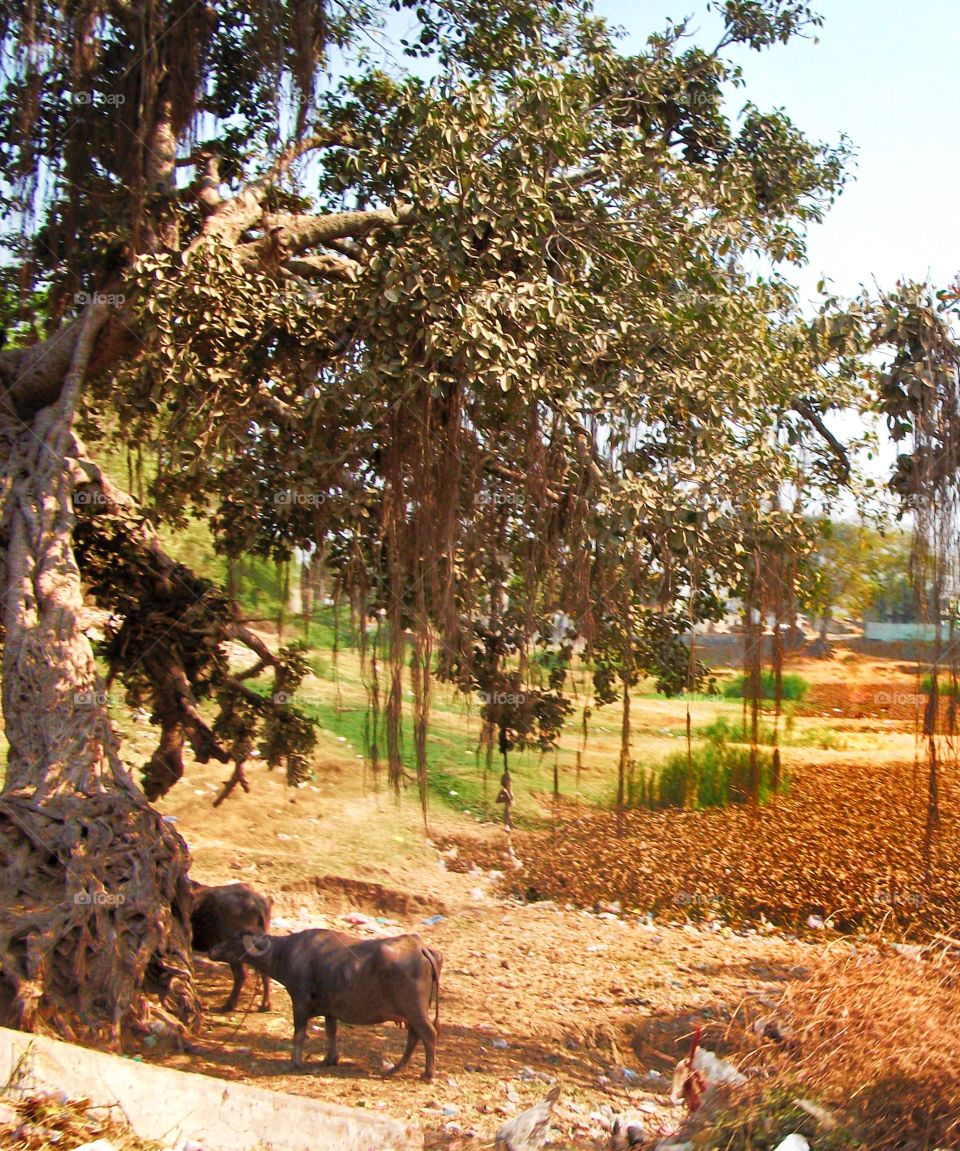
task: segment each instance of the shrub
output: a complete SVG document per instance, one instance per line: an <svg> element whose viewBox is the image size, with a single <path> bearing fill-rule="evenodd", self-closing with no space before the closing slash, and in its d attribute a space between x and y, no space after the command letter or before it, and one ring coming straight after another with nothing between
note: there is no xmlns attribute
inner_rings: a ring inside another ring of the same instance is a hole
<svg viewBox="0 0 960 1151"><path fill-rule="evenodd" d="M778 741L781 746L814 747L826 750L845 750L850 746L849 741L826 726L804 728L798 731L793 716L785 711ZM720 739L732 743L750 743L751 727L749 723L744 727L741 721L733 721L721 715L708 725L696 729L696 734L710 740ZM772 725L761 723L758 727L758 744L769 746L773 744L774 729Z"/></svg>
<svg viewBox="0 0 960 1151"><path fill-rule="evenodd" d="M697 734L708 740L735 743L749 743L750 739L751 727L749 723L744 727L741 721L731 721L728 717L720 715L710 724L698 729ZM758 728L758 743L768 745L773 742L773 729L771 725L761 723Z"/></svg>
<svg viewBox="0 0 960 1151"><path fill-rule="evenodd" d="M686 750L673 753L659 769L633 771L628 782L627 806L657 809L684 807L688 794L695 794L695 806L699 808L720 807L747 802L749 798L750 748L728 743L726 727L716 723L714 732L707 742L693 749L689 756ZM774 792L774 770L772 753L756 750L760 777L760 802L766 802ZM787 784L786 774L781 773L779 792L785 791Z"/></svg>
<svg viewBox="0 0 960 1151"><path fill-rule="evenodd" d="M956 697L960 697L960 682L954 687L950 682L949 672L942 673L938 677L938 693L940 697L948 697L952 694ZM920 690L924 694L929 694L932 681L932 676L928 673L922 677Z"/></svg>
<svg viewBox="0 0 960 1151"><path fill-rule="evenodd" d="M809 683L799 675L792 673L782 675L782 700L799 701L804 698L809 688ZM723 695L727 698L743 698L748 689L749 677L741 673L723 685ZM761 698L771 700L775 698L775 678L773 673L768 670L761 673Z"/></svg>

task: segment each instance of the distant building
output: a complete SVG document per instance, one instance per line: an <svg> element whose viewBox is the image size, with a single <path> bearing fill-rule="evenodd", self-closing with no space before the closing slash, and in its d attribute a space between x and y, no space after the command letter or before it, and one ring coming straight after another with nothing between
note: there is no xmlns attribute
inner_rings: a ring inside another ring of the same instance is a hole
<svg viewBox="0 0 960 1151"><path fill-rule="evenodd" d="M880 642L898 642L909 641L932 642L936 639L937 629L935 623L909 622L895 622L864 620L863 634L864 640ZM941 638L946 639L949 635L949 621L944 621L941 625Z"/></svg>

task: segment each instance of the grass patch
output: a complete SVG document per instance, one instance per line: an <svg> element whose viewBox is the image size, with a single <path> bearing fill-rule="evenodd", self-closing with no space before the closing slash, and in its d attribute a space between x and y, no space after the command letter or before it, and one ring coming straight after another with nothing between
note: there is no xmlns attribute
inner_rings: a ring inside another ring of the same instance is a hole
<svg viewBox="0 0 960 1151"><path fill-rule="evenodd" d="M660 767L647 772L642 767L628 779L627 803L629 807L657 810L686 807L689 795L694 797L694 806L699 809L729 806L748 802L750 793L751 753L749 748L729 743L722 739L713 739L693 749L689 756L686 750L673 753ZM756 753L760 784L760 803L767 802L775 791L773 754L757 749ZM782 793L787 789L787 778L782 773L776 790Z"/></svg>
<svg viewBox="0 0 960 1151"><path fill-rule="evenodd" d="M784 721L779 733L778 742L780 746L803 747L812 747L824 750L848 750L850 742L827 726L797 728L793 716L788 713L784 717ZM695 730L697 735L708 740L739 744L750 744L751 728L749 724L744 727L742 720L732 721L726 716L720 715L711 723ZM758 727L758 744L772 747L774 739L773 725L762 723Z"/></svg>
<svg viewBox="0 0 960 1151"><path fill-rule="evenodd" d="M499 756L495 756L485 790L483 776L483 752L478 763L475 744L432 722L427 746L428 793L451 809L482 818L496 818L499 810L494 804L501 767ZM364 707L346 707L339 709L331 704L305 705L303 710L315 718L338 743L345 744L345 754L366 756L370 749L370 716ZM416 788L416 760L412 720L404 715L401 733L401 759L411 787ZM382 728L377 741L383 781L386 781L386 732ZM524 779L522 768L518 771L517 756L510 765L515 779ZM517 811L517 823L531 823L522 811Z"/></svg>
<svg viewBox="0 0 960 1151"><path fill-rule="evenodd" d="M940 675L938 678L938 694L942 697L953 695L954 698L960 698L960 683L954 685L950 683L949 676ZM922 677L920 691L924 694L929 694L932 684L932 675L928 673Z"/></svg>
<svg viewBox="0 0 960 1151"><path fill-rule="evenodd" d="M731 721L727 716L719 715L712 723L696 729L696 734L712 742L749 743L751 738L751 724L744 725L742 721ZM758 744L769 745L773 743L774 730L772 725L760 723L758 727ZM781 733L781 743L785 732L782 728Z"/></svg>
<svg viewBox="0 0 960 1151"><path fill-rule="evenodd" d="M798 702L806 696L810 685L803 677L794 673L789 673L782 676L782 700ZM749 677L744 674L740 674L722 685L723 697L730 699L743 698L748 689ZM761 672L761 698L775 700L775 676L770 670Z"/></svg>

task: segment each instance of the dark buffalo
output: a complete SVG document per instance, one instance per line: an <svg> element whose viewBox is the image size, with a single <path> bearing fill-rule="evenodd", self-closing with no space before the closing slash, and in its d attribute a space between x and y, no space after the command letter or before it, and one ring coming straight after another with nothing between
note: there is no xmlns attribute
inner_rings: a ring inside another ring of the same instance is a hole
<svg viewBox="0 0 960 1151"><path fill-rule="evenodd" d="M303 1062L303 1047L309 1019L324 1016L327 1039L326 1066L338 1063L337 1023L366 1025L394 1021L408 1028L406 1047L401 1059L385 1073L392 1075L406 1066L418 1041L422 1040L426 1053L425 1082L433 1077L439 1018L441 955L413 934L380 939L357 939L335 931L315 929L280 937L250 933L217 946L210 957L233 963L244 962L285 986L293 1005L293 1064L299 1069ZM430 1020L430 1003L436 994L435 1018Z"/></svg>
<svg viewBox="0 0 960 1151"><path fill-rule="evenodd" d="M271 900L242 882L213 888L191 880L192 911L191 918L193 947L195 951L210 953L219 945L238 939L241 934L247 932L264 933L270 930ZM243 962L228 960L234 977L234 985L222 1010L231 1011L236 1008L245 978ZM261 1011L270 1011L270 979L261 973L262 989Z"/></svg>

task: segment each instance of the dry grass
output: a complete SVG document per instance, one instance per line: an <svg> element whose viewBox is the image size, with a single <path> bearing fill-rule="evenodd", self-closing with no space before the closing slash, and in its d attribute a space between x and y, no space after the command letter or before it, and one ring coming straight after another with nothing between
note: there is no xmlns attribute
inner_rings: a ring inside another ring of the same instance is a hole
<svg viewBox="0 0 960 1151"><path fill-rule="evenodd" d="M87 1099L62 1100L52 1095L31 1095L10 1103L19 1116L16 1124L0 1125L0 1146L17 1151L44 1151L54 1146L60 1151L69 1151L99 1139L106 1139L118 1151L159 1151L162 1145L154 1141L142 1139L130 1130L128 1125L106 1108L93 1108Z"/></svg>
<svg viewBox="0 0 960 1151"><path fill-rule="evenodd" d="M777 1108L788 1129L804 1130L817 1148L862 1146L874 1151L916 1151L960 1147L960 1084L955 1061L960 1047L960 972L956 960L941 952L920 961L881 949L863 950L822 962L807 979L790 984L776 1014L786 1041L763 1040L758 1048L755 1031L746 1030L741 1038L747 1053L738 1062L759 1072L752 1098L721 1122L724 1137L714 1144L720 1147L766 1146L761 1134L769 1130L773 1143L785 1133L764 1121ZM799 1097L826 1107L838 1123L831 1131L807 1117L792 1104Z"/></svg>
<svg viewBox="0 0 960 1151"><path fill-rule="evenodd" d="M928 876L924 857L925 801L922 776L908 763L893 764L872 759L849 762L832 752L830 762L792 766L789 794L753 813L746 807L700 811L629 811L622 817L585 808L559 810L557 824L550 832L518 832L513 839L524 870L507 870L502 882L505 892L523 898L547 898L584 907L618 901L624 908L651 911L659 917L717 918L734 927L772 922L794 932L809 934L808 917L817 915L842 932L881 931L887 936L926 940L960 922L960 793L953 780L943 782L942 823L934 872ZM472 836L455 836L463 863L504 869L481 850L475 856Z"/></svg>

